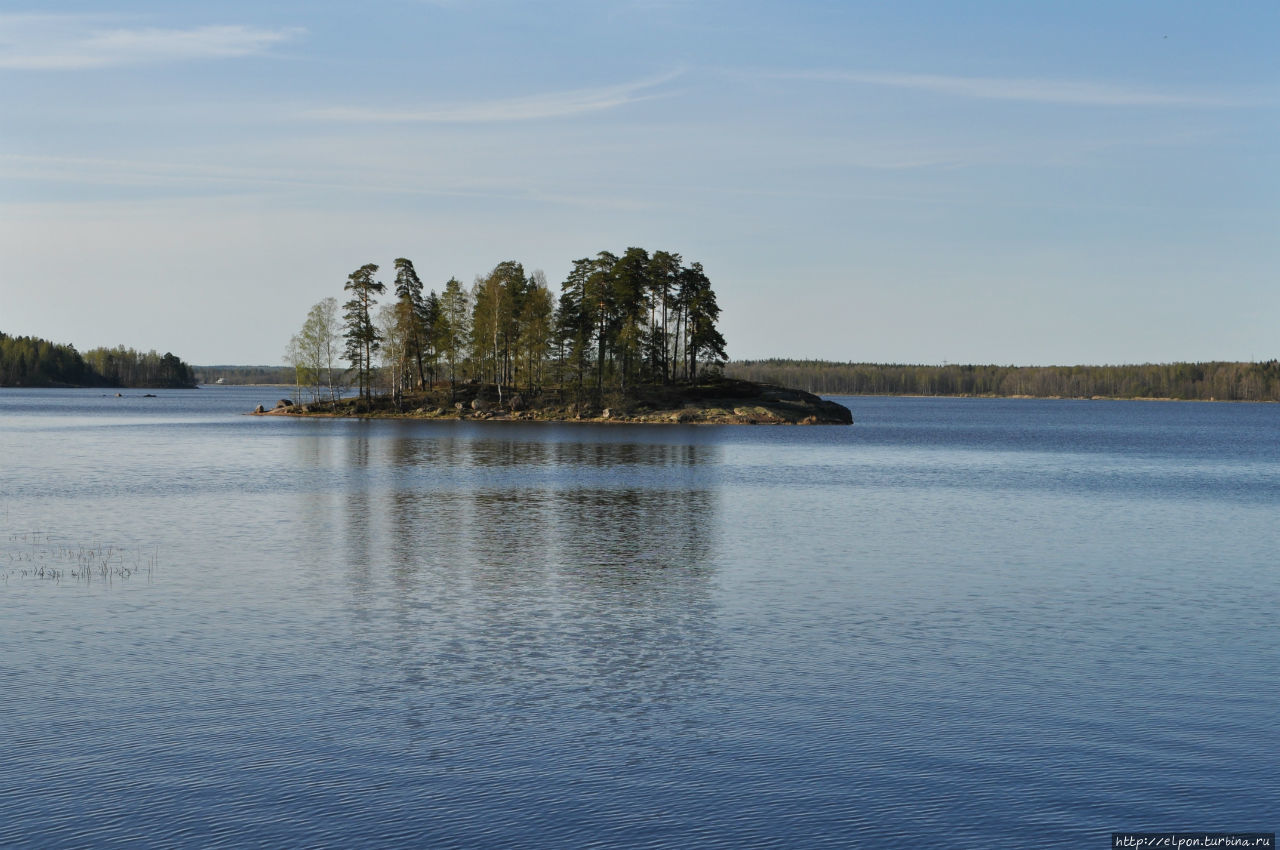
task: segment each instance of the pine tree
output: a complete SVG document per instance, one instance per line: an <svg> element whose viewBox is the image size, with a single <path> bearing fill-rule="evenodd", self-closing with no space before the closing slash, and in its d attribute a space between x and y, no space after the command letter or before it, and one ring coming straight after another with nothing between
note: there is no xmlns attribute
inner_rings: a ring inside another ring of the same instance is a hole
<svg viewBox="0 0 1280 850"><path fill-rule="evenodd" d="M425 387L424 363L428 341L424 310L423 285L410 259L398 258L394 262L396 271L395 294L397 301L396 319L398 332L404 342L404 356L416 362L417 372L417 383L420 388Z"/></svg>
<svg viewBox="0 0 1280 850"><path fill-rule="evenodd" d="M372 400L372 379L373 355L379 348L381 335L373 322L371 310L376 301L374 296L385 291L385 285L373 279L379 267L375 264L366 264L350 275L343 289L352 293L352 298L344 304L345 331L344 336L346 341L345 356L357 373L358 388L361 396Z"/></svg>

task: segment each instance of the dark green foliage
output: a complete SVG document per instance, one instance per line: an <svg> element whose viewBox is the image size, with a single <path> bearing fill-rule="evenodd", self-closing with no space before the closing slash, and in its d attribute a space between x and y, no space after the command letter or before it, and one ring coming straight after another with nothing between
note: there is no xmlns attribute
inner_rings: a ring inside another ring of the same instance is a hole
<svg viewBox="0 0 1280 850"><path fill-rule="evenodd" d="M684 268L680 255L661 251L650 254L642 248L630 247L620 257L606 251L577 261L565 281L553 324L555 346L563 382L583 389L591 363L594 367L594 394L597 402L610 386L625 396L633 385L675 382L696 383L707 369L715 373L725 359L725 340L716 327L720 311L711 284L699 262Z"/></svg>
<svg viewBox="0 0 1280 850"><path fill-rule="evenodd" d="M428 313L428 304L423 295L423 285L410 259L398 258L394 263L396 269L395 292L397 303L397 322L402 328L401 332L405 342L405 356L416 365L417 384L419 388L426 386L426 363L432 356L429 336L432 320Z"/></svg>
<svg viewBox="0 0 1280 850"><path fill-rule="evenodd" d="M356 370L362 398L370 399L374 380L373 356L384 345L384 363L393 394L410 388L405 378L415 364L418 389L428 389L446 369L452 392L460 379L490 385L499 400L507 387L533 393L550 383L571 390L579 401L588 393L596 404L609 392L625 397L642 384L696 383L708 373L717 373L725 358L725 342L716 326L720 311L707 276L698 262L684 268L679 254L630 247L620 256L607 251L575 261L557 301L540 270L527 275L519 261L503 261L467 291L452 278L441 295L426 293L410 259L397 258L394 311L383 310L377 326L371 314L375 296L385 288L372 279L379 267L369 263L350 275L345 289L353 295L344 305L346 356Z"/></svg>
<svg viewBox="0 0 1280 850"><path fill-rule="evenodd" d="M385 285L373 279L378 269L377 264L366 264L349 276L343 290L352 292L352 298L343 305L345 325L345 357L356 371L360 394L369 399L372 395L373 354L379 350L382 337L372 320L371 310L375 302L374 296L385 291Z"/></svg>
<svg viewBox="0 0 1280 850"><path fill-rule="evenodd" d="M724 372L735 378L802 388L811 392L830 395L920 395L1143 398L1197 400L1280 401L1280 360L1257 363L1223 362L1126 365L1026 367L983 365L948 365L940 366L852 363L806 360L771 359L730 362Z"/></svg>
<svg viewBox="0 0 1280 850"><path fill-rule="evenodd" d="M171 353L157 354L154 350L144 353L121 346L113 349L99 348L80 355L73 346L56 344L36 337L10 337L0 332L0 386L52 387L57 386L97 386L155 388L187 388L195 386L195 378L190 366Z"/></svg>

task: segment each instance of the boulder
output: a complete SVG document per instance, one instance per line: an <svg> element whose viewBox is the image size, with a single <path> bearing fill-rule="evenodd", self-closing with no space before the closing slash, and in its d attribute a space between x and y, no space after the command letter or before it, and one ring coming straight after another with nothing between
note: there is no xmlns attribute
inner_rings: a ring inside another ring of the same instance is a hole
<svg viewBox="0 0 1280 850"><path fill-rule="evenodd" d="M275 408L278 409L294 406L294 402L289 399L281 399L276 402Z"/></svg>
<svg viewBox="0 0 1280 850"><path fill-rule="evenodd" d="M455 410L461 413L464 409L464 403L459 401L460 402L455 402L454 406Z"/></svg>
<svg viewBox="0 0 1280 850"><path fill-rule="evenodd" d="M259 404L253 412L256 414L262 414L266 413L266 409L263 405Z"/></svg>
<svg viewBox="0 0 1280 850"><path fill-rule="evenodd" d="M519 411L525 409L526 403L521 394L517 394L510 399L509 407L511 411Z"/></svg>
<svg viewBox="0 0 1280 850"><path fill-rule="evenodd" d="M755 406L735 407L733 411L735 415L754 422L774 422L779 421L780 417L768 408L759 405Z"/></svg>
<svg viewBox="0 0 1280 850"><path fill-rule="evenodd" d="M601 414L601 418L606 419L611 419L613 415L611 409L605 408Z"/></svg>
<svg viewBox="0 0 1280 850"><path fill-rule="evenodd" d="M477 398L472 400L471 407L473 410L482 412L490 410L493 405L491 402Z"/></svg>

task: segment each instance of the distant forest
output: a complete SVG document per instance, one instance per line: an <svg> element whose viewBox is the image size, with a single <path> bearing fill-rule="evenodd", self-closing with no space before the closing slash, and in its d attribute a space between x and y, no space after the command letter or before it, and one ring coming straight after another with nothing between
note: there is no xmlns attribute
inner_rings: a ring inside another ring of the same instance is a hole
<svg viewBox="0 0 1280 850"><path fill-rule="evenodd" d="M847 363L812 360L768 359L727 362L724 372L729 377L802 389L821 395L1016 396L1076 398L1140 398L1236 401L1280 401L1280 361L1182 363L1127 365L1026 367L986 365L922 365Z"/></svg>
<svg viewBox="0 0 1280 850"><path fill-rule="evenodd" d="M97 348L81 354L72 346L59 344L35 337L13 337L0 332L0 386L19 387L88 387L183 388L195 386L195 379L190 366L171 353L158 354L153 350L145 353L121 346L114 348Z"/></svg>
<svg viewBox="0 0 1280 850"><path fill-rule="evenodd" d="M293 366L247 365L217 365L203 366L197 365L192 367L196 381L201 384L213 384L219 382L228 385L295 385L297 373Z"/></svg>

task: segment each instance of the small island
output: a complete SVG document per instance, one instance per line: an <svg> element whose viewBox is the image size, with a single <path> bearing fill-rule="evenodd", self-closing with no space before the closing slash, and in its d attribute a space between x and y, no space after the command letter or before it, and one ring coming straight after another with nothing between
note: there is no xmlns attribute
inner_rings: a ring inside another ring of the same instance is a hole
<svg viewBox="0 0 1280 850"><path fill-rule="evenodd" d="M280 399L273 408L259 407L255 415L521 421L560 421L628 423L852 425L852 413L847 407L803 391L720 377L694 386L645 385L635 389L626 399L617 399L605 407L575 400L561 389L545 389L527 393L510 390L499 400L496 386L469 384L406 394L398 399L390 395L297 403L290 399Z"/></svg>
<svg viewBox="0 0 1280 850"><path fill-rule="evenodd" d="M289 342L286 358L294 370L299 401L281 398L271 410L260 404L258 415L381 417L708 424L852 424L849 409L804 391L723 376L726 343L717 326L721 307L702 264L685 262L679 254L632 247L619 254L606 251L574 261L557 297L540 270L527 275L521 263L504 261L466 287L452 277L440 293L425 291L412 260L396 258L392 300L373 309L388 286L374 279L379 267L370 262L350 274L343 288L350 298L340 308L336 298L325 298L311 308L301 329Z"/></svg>

